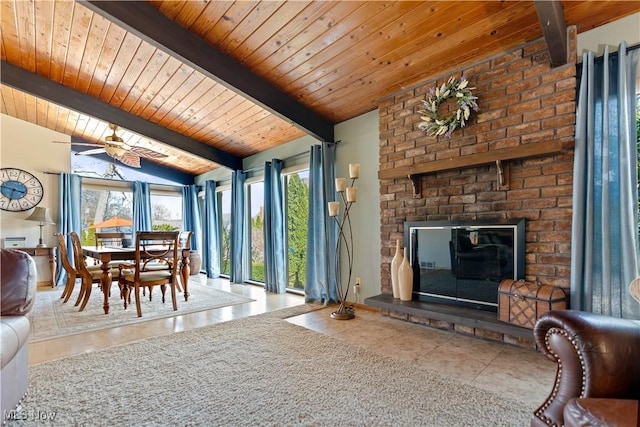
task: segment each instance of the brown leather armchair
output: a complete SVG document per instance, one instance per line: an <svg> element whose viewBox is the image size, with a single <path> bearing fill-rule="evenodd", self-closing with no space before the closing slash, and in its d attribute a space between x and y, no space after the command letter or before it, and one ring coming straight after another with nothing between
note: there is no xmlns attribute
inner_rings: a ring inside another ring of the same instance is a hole
<svg viewBox="0 0 640 427"><path fill-rule="evenodd" d="M36 265L33 259L27 254L18 250L0 249L0 396L2 416L1 423L12 416L12 412L17 406L26 392L28 383L28 342L30 330L30 323L27 315L30 311L35 301L37 281Z"/></svg>
<svg viewBox="0 0 640 427"><path fill-rule="evenodd" d="M565 417L569 416L574 420L583 420L573 425L624 425L631 420L638 420L638 411L622 411L614 415L617 419L611 419L611 414L606 414L599 418L596 407L609 408L619 404L630 404L631 408L639 406L634 400L640 399L640 323L633 321L573 310L555 310L543 314L537 321L533 331L538 348L549 358L557 363L556 378L550 394L540 407L535 411L531 421L531 426L565 426ZM612 399L604 403L602 399Z"/></svg>

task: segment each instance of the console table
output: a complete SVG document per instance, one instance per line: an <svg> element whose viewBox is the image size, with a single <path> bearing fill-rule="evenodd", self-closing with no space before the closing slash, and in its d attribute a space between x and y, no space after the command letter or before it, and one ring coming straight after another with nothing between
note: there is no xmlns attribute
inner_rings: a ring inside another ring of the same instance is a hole
<svg viewBox="0 0 640 427"><path fill-rule="evenodd" d="M25 252L33 257L42 256L48 257L49 264L51 275L51 280L47 283L54 287L55 287L56 260L56 253L57 247L12 247L11 249L19 250Z"/></svg>

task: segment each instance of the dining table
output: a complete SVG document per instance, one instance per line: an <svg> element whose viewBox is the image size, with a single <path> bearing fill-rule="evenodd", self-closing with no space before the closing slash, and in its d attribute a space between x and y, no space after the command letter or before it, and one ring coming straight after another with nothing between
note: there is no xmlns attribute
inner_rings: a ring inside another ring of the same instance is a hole
<svg viewBox="0 0 640 427"><path fill-rule="evenodd" d="M102 246L97 248L89 247L83 247L82 250L84 256L93 258L100 261L102 270L101 283L101 288L104 298L103 308L105 314L109 314L109 298L111 285L113 280L111 272L111 261L134 261L136 258L136 248ZM181 248L180 268L179 273L185 299L187 302L189 297L188 288L188 281L190 274L190 248ZM160 248L158 252L164 252Z"/></svg>

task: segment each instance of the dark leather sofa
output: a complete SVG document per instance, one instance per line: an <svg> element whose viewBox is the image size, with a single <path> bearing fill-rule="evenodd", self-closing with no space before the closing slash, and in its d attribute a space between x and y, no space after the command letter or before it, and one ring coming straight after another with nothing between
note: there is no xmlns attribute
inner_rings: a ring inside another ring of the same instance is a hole
<svg viewBox="0 0 640 427"><path fill-rule="evenodd" d="M30 325L27 315L31 309L35 300L37 282L35 261L27 254L18 250L0 249L0 382L1 408L4 421L19 404L26 392L28 381L28 344Z"/></svg>
<svg viewBox="0 0 640 427"><path fill-rule="evenodd" d="M633 321L574 310L555 310L543 314L537 321L533 331L538 348L549 358L557 363L555 382L549 396L534 413L530 426L640 426L640 323Z"/></svg>

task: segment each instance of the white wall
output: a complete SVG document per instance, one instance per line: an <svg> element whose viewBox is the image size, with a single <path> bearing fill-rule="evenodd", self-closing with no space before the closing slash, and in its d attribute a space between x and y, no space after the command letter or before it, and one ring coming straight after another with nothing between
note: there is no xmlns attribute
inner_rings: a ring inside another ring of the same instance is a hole
<svg viewBox="0 0 640 427"><path fill-rule="evenodd" d="M351 216L354 234L354 256L352 282L348 300L355 301L353 286L356 277L361 277L361 291L357 299L361 304L364 298L380 294L381 285L380 270L381 261L380 218L380 197L378 177L379 161L378 109L350 120L335 125L335 140L340 142L337 148L337 160L336 177L349 177L348 167L349 163L361 163L360 177L354 185L358 188L357 201L351 208Z"/></svg>
<svg viewBox="0 0 640 427"><path fill-rule="evenodd" d="M38 206L50 208L53 221L58 221L58 176L53 174L47 174L43 172L68 172L70 168L70 145L54 144L52 140L71 141L69 136L2 114L0 118L0 167L12 167L22 169L31 173L39 179L43 185L44 191L43 199ZM24 220L31 214L32 210L21 212L11 212L0 210L0 238L11 237L26 237L26 246L31 247L38 245L39 229L38 223ZM45 257L37 257L36 260L39 282L51 280L48 262ZM53 235L56 231L56 225L45 225L43 229L43 241L50 247L56 246L56 241Z"/></svg>
<svg viewBox="0 0 640 427"><path fill-rule="evenodd" d="M272 149L243 159L243 170L255 170L261 175L266 161L270 161L274 158L283 159L287 159L286 163L287 167L294 166L299 164L308 163L309 156L299 154L308 152L311 146L318 143L316 139L310 136L305 136ZM198 176L195 180L196 184L203 185L206 180L213 180L219 183L229 181L231 178L232 170L223 167Z"/></svg>
<svg viewBox="0 0 640 427"><path fill-rule="evenodd" d="M577 49L578 61L582 61L582 54L586 51L590 51L595 52L596 56L601 56L604 52L605 46L609 46L610 53L618 51L618 46L622 41L626 42L628 46L633 46L640 43L640 12L632 15L594 29L578 34Z"/></svg>

